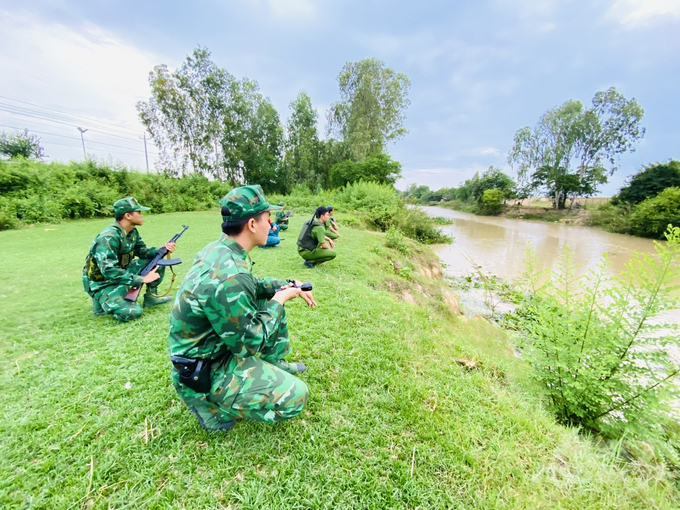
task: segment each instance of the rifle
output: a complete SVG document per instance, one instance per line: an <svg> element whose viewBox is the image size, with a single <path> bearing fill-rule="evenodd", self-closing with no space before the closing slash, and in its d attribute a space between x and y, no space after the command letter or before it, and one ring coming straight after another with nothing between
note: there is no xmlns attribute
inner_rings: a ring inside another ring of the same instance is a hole
<svg viewBox="0 0 680 510"><path fill-rule="evenodd" d="M145 276L153 270L157 266L173 266L181 263L181 259L178 258L163 260L168 252L167 248L163 247L159 248L156 255L149 261L139 274L139 276ZM142 285L138 287L132 287L124 297L125 300L132 301L136 301L140 292ZM171 238L169 242L175 243L188 227L187 225L182 225L183 229L182 231ZM174 281L174 272L173 270L173 283Z"/></svg>
<svg viewBox="0 0 680 510"><path fill-rule="evenodd" d="M285 215L284 214L283 220L284 220L288 219L291 215L294 207L291 207Z"/></svg>

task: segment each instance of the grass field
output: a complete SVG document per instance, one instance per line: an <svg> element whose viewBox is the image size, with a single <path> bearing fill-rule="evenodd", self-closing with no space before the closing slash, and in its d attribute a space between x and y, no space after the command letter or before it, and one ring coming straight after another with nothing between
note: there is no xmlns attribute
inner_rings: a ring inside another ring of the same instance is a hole
<svg viewBox="0 0 680 510"><path fill-rule="evenodd" d="M0 381L3 390L0 453L0 507L4 509L166 509L313 509L572 508L679 508L677 494L659 472L618 465L613 456L552 421L525 379L523 366L510 355L505 334L484 321L464 322L448 311L441 298L439 284L420 275L417 264L430 256L413 245L408 260L384 246L383 234L344 229L337 247L338 259L309 271L295 252L295 240L304 218L294 217L279 249L252 251L256 275L311 280L319 307L311 310L300 299L286 305L294 350L290 360L302 361L310 368L302 377L311 388L308 409L297 419L277 425L241 422L227 434L205 432L178 400L170 381L167 339L169 306L150 309L134 323L118 324L109 317L94 317L79 276L89 244L109 220L78 221L0 233L0 352L4 361ZM185 224L190 225L175 253L186 262L178 268L180 282L196 252L220 234L218 212L148 215L141 231L148 245L161 245ZM455 362L456 357L477 361L478 369L468 370ZM397 297L410 296L415 305Z"/></svg>

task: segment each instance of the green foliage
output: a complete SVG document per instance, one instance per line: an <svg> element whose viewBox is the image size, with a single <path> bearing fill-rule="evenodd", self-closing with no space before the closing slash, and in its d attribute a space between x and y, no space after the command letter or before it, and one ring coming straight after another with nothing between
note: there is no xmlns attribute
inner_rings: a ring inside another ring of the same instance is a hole
<svg viewBox="0 0 680 510"><path fill-rule="evenodd" d="M486 189L481 197L480 204L481 209L484 214L500 214L502 211L505 198L502 191L499 189Z"/></svg>
<svg viewBox="0 0 680 510"><path fill-rule="evenodd" d="M371 182L360 181L347 185L337 193L337 198L343 208L348 210L361 211L372 226L382 231L386 231L392 224L399 210L405 208L403 204L399 199L393 186Z"/></svg>
<svg viewBox="0 0 680 510"><path fill-rule="evenodd" d="M606 203L602 204L591 210L588 220L588 225L600 227L611 232L620 233L631 233L631 208L628 204L614 205L611 201Z"/></svg>
<svg viewBox="0 0 680 510"><path fill-rule="evenodd" d="M0 156L12 159L21 158L31 160L40 160L45 156L43 147L40 144L40 138L36 135L30 135L27 129L22 133L14 133L8 134L4 132L0 135Z"/></svg>
<svg viewBox="0 0 680 510"><path fill-rule="evenodd" d="M433 218L423 211L416 208L407 208L402 206L398 210L397 214L393 220L393 224L408 237L423 243L430 244L435 244L450 243L454 240L449 236L442 234Z"/></svg>
<svg viewBox="0 0 680 510"><path fill-rule="evenodd" d="M157 65L149 75L151 94L150 100L137 102L137 109L141 119L161 153L161 165L171 174L182 175L194 172L233 183L249 182L261 184L265 191L282 190L284 178L278 170L280 155L283 144L283 129L271 101L260 93L257 83L246 78L238 80L213 62L206 48L197 47L175 72L170 72L166 65Z"/></svg>
<svg viewBox="0 0 680 510"><path fill-rule="evenodd" d="M668 161L670 162L653 164L646 167L642 170L629 178L626 186L622 187L618 195L612 198L611 202L615 205L620 205L626 203L635 205L640 203L649 198L653 198L666 188L673 187L680 187L680 161L674 160Z"/></svg>
<svg viewBox="0 0 680 510"><path fill-rule="evenodd" d="M636 206L630 218L631 225L630 230L635 235L660 239L664 237L664 233L669 223L676 224L680 224L680 187L671 187L664 190L654 197L645 200Z"/></svg>
<svg viewBox="0 0 680 510"><path fill-rule="evenodd" d="M328 112L329 132L335 132L347 146L352 160L359 161L371 155L384 152L388 142L403 137L407 132L403 125L404 113L410 102L407 97L411 82L404 73L397 73L382 62L374 58L369 58L354 62L346 62L338 76L341 98L339 102L332 104Z"/></svg>
<svg viewBox="0 0 680 510"><path fill-rule="evenodd" d="M401 164L391 159L389 155L381 153L372 155L358 162L353 161L349 159L335 164L330 170L329 178L330 184L333 188L339 188L348 184L360 181L367 181L393 185L401 174Z"/></svg>
<svg viewBox="0 0 680 510"><path fill-rule="evenodd" d="M678 305L676 279L680 277L680 228L669 228L666 234L669 243L655 242L656 257L640 253L627 264L627 269L617 278L608 277L606 258L589 274L579 279L575 278L571 252L566 249L557 268L546 281L545 271L537 271L537 260L531 251L527 257L527 272L519 283L529 296L517 314L517 323L525 333L525 357L532 367L534 375L548 395L548 405L562 423L583 427L618 438L625 433L641 438L659 437L662 432L658 424L664 421L670 396L678 394L678 387L666 383L680 372L680 367L668 352L670 346L679 347L680 340L674 327L651 322L662 312Z"/></svg>
<svg viewBox="0 0 680 510"><path fill-rule="evenodd" d="M395 249L403 255L406 255L408 251L408 245L405 240L403 235L400 230L393 226L391 226L386 232L385 238L386 240L385 244L387 247Z"/></svg>
<svg viewBox="0 0 680 510"><path fill-rule="evenodd" d="M593 99L591 108L585 109L580 101L571 100L556 108L551 109L543 115L534 129L525 127L516 132L514 145L508 156L509 163L517 168L520 181L520 193L524 196L535 191L542 191L552 198L556 209L564 208L567 197L590 196L596 193L598 185L607 182L607 174L612 175L617 169L617 159L621 153L634 150L633 145L643 137L645 131L640 125L644 111L635 99L628 100L613 87L605 91L598 92Z"/></svg>
<svg viewBox="0 0 680 510"><path fill-rule="evenodd" d="M318 136L317 125L318 114L312 106L311 99L305 92L301 92L289 106L291 113L286 128L287 136L285 142L285 154L284 163L287 181L296 185L302 184L312 191L317 185L326 185L325 181L318 171L320 160L321 143Z"/></svg>
<svg viewBox="0 0 680 510"><path fill-rule="evenodd" d="M0 230L14 228L24 224L58 222L64 219L72 219L113 216L112 204L121 197L133 195L143 204L152 208L152 213L201 210L215 207L218 201L231 187L196 174L179 178L161 174L145 174L128 171L124 169L115 170L92 161L68 164L31 162L23 160L17 163L0 161Z"/></svg>

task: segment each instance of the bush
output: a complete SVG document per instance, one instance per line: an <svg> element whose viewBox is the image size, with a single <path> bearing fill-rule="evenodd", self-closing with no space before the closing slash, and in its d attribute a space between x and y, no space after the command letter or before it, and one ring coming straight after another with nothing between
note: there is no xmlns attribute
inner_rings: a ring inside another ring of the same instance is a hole
<svg viewBox="0 0 680 510"><path fill-rule="evenodd" d="M680 225L680 187L672 187L664 190L655 197L645 200L636 206L630 218L631 224L630 228L632 234L646 237L650 237L659 239L663 238L665 230L669 224Z"/></svg>
<svg viewBox="0 0 680 510"><path fill-rule="evenodd" d="M485 214L489 214L494 215L499 214L502 212L504 201L504 193L499 189L485 189L480 200L480 210Z"/></svg>
<svg viewBox="0 0 680 510"><path fill-rule="evenodd" d="M350 184L337 193L337 200L340 206L348 210L361 211L370 224L382 231L386 231L391 225L400 208L405 208L403 202L398 198L397 191L390 185L362 181Z"/></svg>
<svg viewBox="0 0 680 510"><path fill-rule="evenodd" d="M386 231L386 240L385 245L390 248L396 249L400 253L404 255L408 252L408 246L406 242L402 233L398 229L392 226Z"/></svg>
<svg viewBox="0 0 680 510"><path fill-rule="evenodd" d="M677 306L674 283L680 276L680 228L669 228L666 233L668 244L655 242L656 257L646 254L639 254L627 264L627 269L620 277L608 278L606 258L599 264L597 271L576 280L570 251L565 250L560 264L545 284L545 273L536 270L537 260L532 254L527 259L527 272L519 283L529 296L516 314L516 324L527 334L524 341L525 357L533 369L533 374L548 394L548 405L562 423L586 428L613 437L628 433L638 437L651 437L662 433L658 424L665 419L669 394L678 394L679 388L674 384L665 384L680 372L680 366L669 354L669 347L676 348L680 345L678 334L663 331L663 324L650 324L650 320L663 311Z"/></svg>
<svg viewBox="0 0 680 510"><path fill-rule="evenodd" d="M69 164L32 162L24 159L0 162L0 230L16 228L24 224L43 222L56 222L66 218L113 217L112 203L125 196L133 195L144 205L151 207L153 213L198 210L216 207L218 200L231 189L231 185L209 180L203 176L195 175L179 178L170 177L163 174L143 174L123 169L114 169L93 161L75 162Z"/></svg>

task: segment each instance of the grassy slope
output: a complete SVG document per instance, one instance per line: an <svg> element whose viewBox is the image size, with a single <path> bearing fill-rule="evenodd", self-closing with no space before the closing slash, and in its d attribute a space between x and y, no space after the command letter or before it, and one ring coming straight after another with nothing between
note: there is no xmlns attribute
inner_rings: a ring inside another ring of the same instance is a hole
<svg viewBox="0 0 680 510"><path fill-rule="evenodd" d="M93 220L1 233L2 257L0 261L0 354L5 361L0 380L3 390L0 454L0 508L10 508L254 508L676 508L672 490L652 480L626 475L572 432L555 425L518 381L516 361L508 357L502 333L483 322L462 323L445 312L441 304L418 295L421 306L405 303L384 290L388 278L392 288L407 288L409 283L391 274L396 253L384 247L382 234L344 229L336 261L309 271L295 253L295 239L303 218L294 217L280 249L253 251L256 274L312 280L320 307L310 311L298 300L287 305L293 345L292 359L306 362L310 371L302 376L311 389L310 403L302 417L276 426L243 422L227 435L207 433L178 401L170 383L166 341L168 307L149 310L139 321L125 325L91 315L89 299L82 290L79 274L90 241L109 221ZM180 282L195 252L216 237L220 222L216 212L147 216L142 232L148 245L160 245L187 222L191 227L180 241ZM452 360L459 356L481 360L481 370L466 371ZM145 442L145 428L154 429Z"/></svg>

